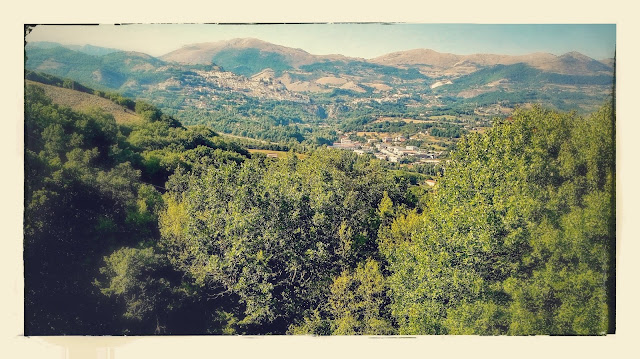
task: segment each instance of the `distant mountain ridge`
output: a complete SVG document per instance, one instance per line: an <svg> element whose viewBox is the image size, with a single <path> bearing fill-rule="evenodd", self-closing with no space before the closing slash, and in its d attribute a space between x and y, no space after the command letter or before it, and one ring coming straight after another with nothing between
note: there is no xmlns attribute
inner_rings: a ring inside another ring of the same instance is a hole
<svg viewBox="0 0 640 359"><path fill-rule="evenodd" d="M414 49L390 53L370 59L351 57L338 54L330 55L314 55L302 49L278 45L254 38L236 38L229 40L190 44L158 57L154 57L144 54L147 60L155 59L165 62L172 62L188 65L219 65L229 71L249 77L268 69L274 70L276 76L281 76L283 72L299 69L303 66L326 62L356 62L403 68L414 67L429 77L457 77L469 74L489 66L523 63L542 71L568 75L599 75L612 72L612 59L603 59L599 61L574 51L559 56L549 53L538 52L524 55L481 54L461 55L440 52L430 49ZM27 44L27 49L51 49L60 47L99 57L116 54L125 51L90 45L66 45L53 42L32 42ZM136 52L126 52L132 55Z"/></svg>
<svg viewBox="0 0 640 359"><path fill-rule="evenodd" d="M234 61L242 62L247 50L255 50L253 59L260 60L268 54L272 54L278 58L279 63L257 67L251 73L247 72L246 75L253 75L267 68L274 70L295 68L320 62L340 61L349 62L356 61L396 67L419 66L428 67L423 69L427 74L462 75L476 71L482 67L523 63L540 70L570 75L586 75L612 71L610 62L598 61L577 52L571 52L558 56L553 54L540 52L522 55L481 54L461 55L440 52L430 49L415 49L390 53L370 59L357 58L340 55L313 55L301 49L274 44L254 38L238 38L224 41L186 45L160 57L161 59L185 64L209 64L213 62L232 71L234 67L240 67Z"/></svg>
<svg viewBox="0 0 640 359"><path fill-rule="evenodd" d="M29 48L33 48L48 49L57 47L61 47L80 52L89 55L97 56L101 56L112 53L122 51L122 50L91 45L87 44L83 45L70 45L58 43L56 42L40 41L38 42L30 42L26 45L28 49Z"/></svg>
<svg viewBox="0 0 640 359"><path fill-rule="evenodd" d="M296 67L322 61L335 61L340 60L347 61L364 59L348 57L343 55L313 55L301 49L288 47L271 43L261 40L253 38L234 38L236 39L187 45L159 57L164 60L187 64L210 64L213 59L220 54L234 50L256 49L262 52L274 53L280 55L283 61L292 67ZM224 64L216 63L224 67Z"/></svg>
<svg viewBox="0 0 640 359"><path fill-rule="evenodd" d="M518 56L490 54L456 55L427 49L417 49L393 53L367 60L339 55L313 55L301 49L290 48L256 39L234 39L226 41L188 45L160 57L137 52L119 51L97 56L50 44L26 46L27 69L74 80L100 90L117 91L125 95L169 105L175 109L196 108L203 111L219 107L220 100L238 104L250 97L254 101L282 101L313 106L321 104L329 114L343 105L326 105L337 100L357 106L361 103L425 105L439 107L473 102L483 104L541 102L565 109L586 101L589 106L604 98L611 87L613 76L612 60L597 61L576 51L558 56L546 52Z"/></svg>
<svg viewBox="0 0 640 359"><path fill-rule="evenodd" d="M122 51L109 53L101 56L90 55L63 47L53 47L51 48L27 48L27 60L26 65L28 69L45 72L56 76L67 77L101 89L114 89L123 90L120 88L135 86L146 83L166 80L171 75L156 70L165 65L164 61L143 53Z"/></svg>
<svg viewBox="0 0 640 359"><path fill-rule="evenodd" d="M292 92L276 80L262 79L252 79L226 71L215 65L185 65L167 62L143 53L122 51L99 56L92 56L61 47L53 48L35 48L27 49L26 69L74 80L100 90L118 91L125 95L138 98L148 96L183 97L182 103L186 103L194 99L198 101L201 96L207 97L209 102L212 97L245 96L263 99L300 102L305 103L309 102L308 96Z"/></svg>
<svg viewBox="0 0 640 359"><path fill-rule="evenodd" d="M386 54L369 60L374 63L392 66L399 66L418 65L429 66L434 70L439 70L445 73L457 67L465 67L470 68L467 73L473 72L482 67L500 65L510 65L522 63L543 71L569 75L578 75L599 74L603 72L611 72L612 68L605 63L597 61L577 52L571 52L558 56L548 53L536 53L521 55L476 54L468 55L458 55L446 53L441 53L428 49L417 49Z"/></svg>

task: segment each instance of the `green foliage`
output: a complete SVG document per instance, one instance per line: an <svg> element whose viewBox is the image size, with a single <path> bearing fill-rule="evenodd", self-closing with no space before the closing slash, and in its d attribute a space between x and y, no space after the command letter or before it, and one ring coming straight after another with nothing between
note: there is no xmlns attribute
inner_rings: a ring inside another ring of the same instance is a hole
<svg viewBox="0 0 640 359"><path fill-rule="evenodd" d="M437 126L439 127L434 127L429 130L429 134L436 137L454 138L458 138L466 132L459 126L444 123Z"/></svg>
<svg viewBox="0 0 640 359"><path fill-rule="evenodd" d="M221 163L230 161L241 162L249 156L249 152L237 144L223 139L210 129L203 126L196 126L188 128L176 127L165 121L158 121L133 126L127 139L129 144L141 154L140 163L144 171L144 179L162 187L169 177L178 167L190 169L194 164L204 162L216 162Z"/></svg>
<svg viewBox="0 0 640 359"><path fill-rule="evenodd" d="M219 101L212 110L207 111L190 109L181 110L175 115L188 125L206 125L224 133L266 141L272 144L278 144L291 145L299 143L317 143L319 138L327 139L332 142L337 139L335 131L315 126L321 122L320 107L312 105L304 106L294 102L260 100L249 98L240 101L234 100Z"/></svg>
<svg viewBox="0 0 640 359"><path fill-rule="evenodd" d="M236 107L255 122L241 135L291 141L282 145L243 139L243 144L291 150L287 158L275 159L251 154L235 141L226 140L206 126L185 127L150 104L103 93L131 106L148 120L125 128L117 124L112 116L96 109L83 114L52 104L39 87L25 87L25 332L29 335L56 334L204 334L280 334L349 335L434 334L528 335L539 334L588 335L605 333L608 324L615 232L614 114L610 105L586 118L537 108L517 111L509 120L498 120L486 134L463 134L460 121L424 127L450 137L464 135L443 165L416 165L415 171L393 168L371 157L329 149L308 149L338 136L334 130L309 128L319 113L279 102L245 103ZM377 105L359 107L345 126L372 126ZM235 128L239 117L214 114L224 129ZM429 188L423 181L437 176L437 186ZM59 85L75 88L75 83L62 81ZM302 160L293 152L307 150Z"/></svg>
<svg viewBox="0 0 640 359"><path fill-rule="evenodd" d="M607 260L614 219L611 209L614 149L611 139L611 108L606 106L601 111L586 119L570 114L560 114L538 108L514 113L513 120L498 124L484 135L474 134L466 137L458 145L420 219L423 224L416 230L404 223L408 217L400 217L395 225L381 231L381 249L389 262L392 273L389 280L393 295L392 309L402 333L454 334L601 334L607 329L606 283L609 264ZM399 229L407 227L408 234Z"/></svg>
<svg viewBox="0 0 640 359"><path fill-rule="evenodd" d="M92 94L93 90L89 88L84 86L77 82L70 79L64 79L44 73L29 71L31 70L25 70L25 79L46 84L75 90L78 91Z"/></svg>
<svg viewBox="0 0 640 359"><path fill-rule="evenodd" d="M359 263L355 271L346 270L334 279L326 305L322 308L314 310L297 325L291 325L287 331L291 334L338 335L391 335L396 332L388 309L387 287L386 280L381 271L379 263L375 260L367 259L366 261Z"/></svg>
<svg viewBox="0 0 640 359"><path fill-rule="evenodd" d="M430 129L434 125L431 123L411 123L400 120L395 121L385 121L370 123L364 127L364 131L368 131L381 132L394 133L413 134Z"/></svg>
<svg viewBox="0 0 640 359"><path fill-rule="evenodd" d="M387 335L394 334L395 330L390 319L389 313L385 313L388 299L386 295L387 287L378 262L368 259L364 264L360 263L353 274L346 271L334 280L328 301L333 319L331 324L335 335L352 335L356 334L369 335Z"/></svg>
<svg viewBox="0 0 640 359"><path fill-rule="evenodd" d="M168 258L154 246L159 238L158 215L165 204L157 188L162 190L167 177L179 166L204 161L223 163L227 161L243 161L248 152L232 152L238 146L221 140L213 131L201 128L188 129L162 121L141 123L126 137L112 116L99 110L80 113L52 104L39 86L27 86L25 93L25 201L24 234L26 332L32 335L55 334L83 334L150 333L172 322L172 332L181 332L188 325L179 318L194 319L189 310L199 309L202 305L198 300L177 295L184 292L181 276L167 266ZM150 173L145 159L156 155L160 164L172 155L178 159L161 174ZM178 298L192 306L186 313L183 307L171 317L164 314L170 306L179 307L172 298ZM126 317L137 318L136 323L124 322L116 315L121 304L128 308ZM114 298L104 297L93 283L103 265L102 289ZM140 132L149 128L158 130L154 141L142 141ZM144 184L145 179L155 184Z"/></svg>
<svg viewBox="0 0 640 359"><path fill-rule="evenodd" d="M105 266L101 268L100 272L108 277L109 281L101 290L102 294L124 296L127 308L124 317L141 320L149 314L168 309L166 302L171 295L170 283L165 278L157 278L153 272L159 270L166 265L164 257L154 253L153 248L138 249L134 248L121 248L105 258Z"/></svg>
<svg viewBox="0 0 640 359"><path fill-rule="evenodd" d="M397 67L374 64L362 61L325 61L301 66L300 69L310 72L319 71L330 74L339 75L361 76L372 73L376 73L386 79L394 77L404 80L410 80L425 79L424 75L414 68L404 69L397 68Z"/></svg>
<svg viewBox="0 0 640 359"><path fill-rule="evenodd" d="M612 77L608 75L587 76L583 75L566 75L554 73L544 72L523 63L508 65L497 65L479 70L471 74L463 76L451 85L442 87L442 89L459 91L472 86L485 85L492 82L500 80L507 80L518 84L523 87L531 87L532 84L540 82L567 85L565 84L578 85L609 85L612 81Z"/></svg>
<svg viewBox="0 0 640 359"><path fill-rule="evenodd" d="M138 101L135 105L135 112L141 116L147 121L154 122L159 120L161 114L159 109L154 106L144 102Z"/></svg>
<svg viewBox="0 0 640 359"><path fill-rule="evenodd" d="M122 304L125 310L122 316L126 324L123 333L136 334L145 333L162 334L180 332L186 329L182 326L187 325L186 331L193 331L200 323L188 317L185 324L183 316L190 314L189 307L193 306L201 310L200 315L205 314L204 308L198 308L198 300L193 297L193 291L189 284L182 281L181 275L172 268L166 255L154 247L143 247L139 248L123 247L104 257L104 263L100 270L101 280L95 280L94 284L102 294Z"/></svg>
<svg viewBox="0 0 640 359"><path fill-rule="evenodd" d="M66 88L81 92L95 95L103 98L108 99L117 104L125 107L130 110L135 111L136 107L136 102L123 96L119 93L92 89L68 78L62 78L44 73L25 70L25 79L58 87ZM159 110L146 103L138 108L142 109L145 108L150 112L146 114L149 117L157 116L156 120L160 118Z"/></svg>
<svg viewBox="0 0 640 359"><path fill-rule="evenodd" d="M386 190L396 198L403 192L385 172L378 162L340 151L319 150L301 162L293 155L283 160L267 162L260 158L245 162L241 165L232 164L194 168L194 173L173 176L168 186L171 190L166 211L161 217L162 244L167 247L175 266L189 274L200 285L238 296L244 308L241 324L250 332L250 326L260 325L265 330L283 334L290 324L302 319L308 312L300 308L317 309L325 303L334 276L376 252L376 235L379 222L375 209Z"/></svg>
<svg viewBox="0 0 640 359"><path fill-rule="evenodd" d="M114 156L123 138L112 116L99 112L81 114L51 104L40 87L28 86L25 95L25 241L25 284L26 332L36 334L70 334L90 331L94 333L108 333L114 330L106 313L113 310L111 303L100 298L91 284L92 278L97 272L99 258L119 241L123 243L134 241L138 233L136 229L126 226L126 217L131 207L140 173L128 162L114 163ZM95 312L97 307L103 310L105 315L86 315Z"/></svg>

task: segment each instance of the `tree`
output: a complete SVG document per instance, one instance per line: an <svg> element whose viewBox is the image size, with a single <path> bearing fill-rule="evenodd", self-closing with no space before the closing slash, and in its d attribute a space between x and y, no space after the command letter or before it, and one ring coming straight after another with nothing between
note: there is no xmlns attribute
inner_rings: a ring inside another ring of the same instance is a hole
<svg viewBox="0 0 640 359"><path fill-rule="evenodd" d="M537 108L516 112L510 121L499 122L485 134L472 134L460 141L421 216L419 229L403 232L393 228L381 232L382 251L389 262L393 314L400 325L400 333L451 334L600 334L607 329L607 311L605 283L609 265L607 257L614 218L611 208L614 149L611 139L611 107L605 106L601 111L586 119L570 114L562 114ZM396 227L400 228L407 219L399 216Z"/></svg>
<svg viewBox="0 0 640 359"><path fill-rule="evenodd" d="M169 279L162 276L161 272L171 270L165 257L156 253L153 248L129 248L125 247L115 251L109 256L104 258L105 264L99 271L108 278L106 283L95 282L102 293L108 296L118 296L124 300L126 310L123 316L127 319L133 319L138 322L155 323L155 328L139 328L140 332L144 333L153 331L154 334L161 334L165 332L168 313L175 305L176 297L179 293L179 289L173 287Z"/></svg>
<svg viewBox="0 0 640 359"><path fill-rule="evenodd" d="M390 318L390 314L386 312L388 299L386 295L387 287L385 280L380 270L379 264L373 260L369 260L359 264L354 273L344 272L334 280L328 302L330 306L332 334L339 335L351 335L355 334L370 335L387 335L394 334L395 330Z"/></svg>

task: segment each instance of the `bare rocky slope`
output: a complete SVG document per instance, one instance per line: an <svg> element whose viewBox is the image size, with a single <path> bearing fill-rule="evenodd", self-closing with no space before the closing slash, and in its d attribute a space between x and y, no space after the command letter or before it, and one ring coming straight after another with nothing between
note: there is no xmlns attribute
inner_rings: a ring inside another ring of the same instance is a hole
<svg viewBox="0 0 640 359"><path fill-rule="evenodd" d="M186 64L210 64L215 55L227 50L258 49L259 51L275 53L282 55L291 66L296 67L322 61L349 60L355 60L355 58L351 58L341 55L313 55L301 49L288 47L274 44L253 38L237 38L233 39L215 42L194 44L185 46L162 56L160 58L166 61L176 62Z"/></svg>
<svg viewBox="0 0 640 359"><path fill-rule="evenodd" d="M498 65L508 65L523 63L542 71L568 75L589 75L610 74L612 70L611 61L598 61L577 52L570 52L559 56L549 53L539 52L521 55L480 54L462 55L438 52L430 49L416 49L391 53L370 59L354 58L341 55L314 55L303 50L274 44L253 38L239 38L230 40L188 45L160 57L162 60L186 64L212 64L227 52L234 51L235 61L241 61L237 52L251 50L257 51L261 54L271 54L277 56L276 62L284 69L292 69L311 64L330 61L357 62L364 62L380 65L403 68L414 67L418 69L424 74L431 77L455 77L469 74L486 67Z"/></svg>
<svg viewBox="0 0 640 359"><path fill-rule="evenodd" d="M571 75L593 75L603 73L611 73L612 67L606 63L600 62L577 52L571 52L558 56L548 53L536 53L521 55L476 54L468 55L458 55L446 53L441 53L427 49L411 50L391 53L374 58L368 61L378 64L392 66L423 65L442 72L451 72L451 69L464 67L468 69L466 73L472 72L482 67L498 65L510 65L518 63L524 63L534 68L548 72Z"/></svg>

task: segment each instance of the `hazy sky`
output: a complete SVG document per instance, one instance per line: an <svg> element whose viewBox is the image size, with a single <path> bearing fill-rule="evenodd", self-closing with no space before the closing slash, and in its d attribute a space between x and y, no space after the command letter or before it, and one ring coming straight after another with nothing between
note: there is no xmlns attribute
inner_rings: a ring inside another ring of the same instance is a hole
<svg viewBox="0 0 640 359"><path fill-rule="evenodd" d="M277 44L302 49L313 54L340 54L357 57L370 58L396 51L423 48L458 54L486 53L509 54L515 55L536 52L547 52L559 55L571 51L577 51L598 60L613 57L616 39L616 28L615 24L518 25L429 24L372 24L226 25L180 24L73 26L38 25L27 37L27 41L51 41L65 44L82 45L86 44L142 52L155 56L162 55L187 44L225 40L235 38L252 37Z"/></svg>

